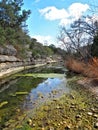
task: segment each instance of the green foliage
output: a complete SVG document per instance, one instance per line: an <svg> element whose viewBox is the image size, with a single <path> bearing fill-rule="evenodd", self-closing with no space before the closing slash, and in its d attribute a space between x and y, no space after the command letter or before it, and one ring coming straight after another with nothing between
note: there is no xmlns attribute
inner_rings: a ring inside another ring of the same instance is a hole
<svg viewBox="0 0 98 130"><path fill-rule="evenodd" d="M47 56L49 56L53 55L53 50L47 46L45 46L45 49L44 49Z"/></svg>
<svg viewBox="0 0 98 130"><path fill-rule="evenodd" d="M50 45L49 46L49 47L52 51L54 54L58 54L62 56L64 59L66 57L67 53L64 49L58 48L56 48L56 46L52 44Z"/></svg>
<svg viewBox="0 0 98 130"><path fill-rule="evenodd" d="M25 59L27 57L26 53L26 49L24 45L22 44L17 44L16 46L18 53L18 57L22 59Z"/></svg>
<svg viewBox="0 0 98 130"><path fill-rule="evenodd" d="M28 124L24 124L23 127L19 126L19 128L14 129L16 130L32 130L32 129Z"/></svg>
<svg viewBox="0 0 98 130"><path fill-rule="evenodd" d="M15 42L16 40L16 33L14 29L10 27L6 27L4 30L4 28L0 26L0 45L3 44L13 44L17 42Z"/></svg>
<svg viewBox="0 0 98 130"><path fill-rule="evenodd" d="M92 56L94 56L98 57L98 33L97 33L94 38L93 43L91 49Z"/></svg>
<svg viewBox="0 0 98 130"><path fill-rule="evenodd" d="M11 43L17 50L17 56L22 59L24 58L28 58L27 55L29 51L32 53L32 57L37 58L45 58L52 55L56 52L57 52L56 47L52 45L51 47L45 46L44 46L35 39L33 37L32 40L28 34L27 34L28 32L26 28L27 27L26 22L31 12L29 11L31 10L22 10L23 2L23 0L1 0L0 3L0 45L4 45L4 46L8 44L10 45Z"/></svg>
<svg viewBox="0 0 98 130"><path fill-rule="evenodd" d="M7 27L18 28L23 26L23 24L27 19L30 13L31 13L30 10L26 11L27 10L22 10L21 7L23 4L23 0L11 0L13 1L9 0L1 0L0 3L0 25L5 29Z"/></svg>
<svg viewBox="0 0 98 130"><path fill-rule="evenodd" d="M15 38L15 30L13 28L9 27L8 26L5 30L6 38L6 43L11 44L13 44L15 41L14 42Z"/></svg>
<svg viewBox="0 0 98 130"><path fill-rule="evenodd" d="M5 43L6 38L5 37L5 33L4 29L0 26L0 44L1 46L4 42Z"/></svg>
<svg viewBox="0 0 98 130"><path fill-rule="evenodd" d="M49 44L49 48L51 48L55 54L57 51L57 47L56 49L55 45L51 44L50 46Z"/></svg>
<svg viewBox="0 0 98 130"><path fill-rule="evenodd" d="M23 58L24 57L26 57L26 47L23 45L30 44L31 40L31 38L27 35L26 24L25 24L30 14L30 10L22 10L23 0L1 0L0 3L0 45L13 44L16 48L17 50L18 48L18 55Z"/></svg>
<svg viewBox="0 0 98 130"><path fill-rule="evenodd" d="M50 47L46 46L43 46L41 43L37 42L37 40L33 38L34 39L31 39L30 49L32 50L32 56L37 58L42 57L43 58L53 55L53 51Z"/></svg>

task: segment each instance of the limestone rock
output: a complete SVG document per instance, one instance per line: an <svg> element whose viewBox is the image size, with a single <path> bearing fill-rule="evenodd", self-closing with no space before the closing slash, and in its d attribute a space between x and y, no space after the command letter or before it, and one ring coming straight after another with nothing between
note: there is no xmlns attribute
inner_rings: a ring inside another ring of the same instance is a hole
<svg viewBox="0 0 98 130"><path fill-rule="evenodd" d="M0 54L3 55L14 55L14 57L17 53L17 50L15 49L13 45L6 45L5 47L1 47L0 45Z"/></svg>

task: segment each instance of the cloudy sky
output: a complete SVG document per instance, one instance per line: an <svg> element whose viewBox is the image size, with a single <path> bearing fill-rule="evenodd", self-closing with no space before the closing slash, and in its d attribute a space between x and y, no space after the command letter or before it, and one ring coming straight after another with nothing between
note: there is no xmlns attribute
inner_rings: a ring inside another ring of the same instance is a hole
<svg viewBox="0 0 98 130"><path fill-rule="evenodd" d="M29 0L24 0L24 6L22 6L26 9L30 9L32 13L31 14L27 22L29 33L31 37L36 38L39 42L44 43L48 42L50 44L55 44L56 46L56 39L58 35L59 31L59 27L63 25L67 26L66 27L75 20L79 18L83 15L90 13L90 10L95 11L95 5L98 5L98 0L33 0L27 1Z"/></svg>

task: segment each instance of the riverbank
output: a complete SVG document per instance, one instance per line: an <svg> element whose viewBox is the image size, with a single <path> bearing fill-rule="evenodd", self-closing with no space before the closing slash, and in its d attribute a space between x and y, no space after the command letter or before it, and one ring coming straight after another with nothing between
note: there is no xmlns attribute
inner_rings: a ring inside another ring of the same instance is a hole
<svg viewBox="0 0 98 130"><path fill-rule="evenodd" d="M39 67L44 66L47 64L45 63L43 64L38 64L34 65L26 66L15 67L4 70L1 72L0 73L0 86L1 86L7 82L8 82L16 77L13 76L13 75L22 71L24 71L30 69L36 68Z"/></svg>
<svg viewBox="0 0 98 130"><path fill-rule="evenodd" d="M6 70L5 70L2 72L0 72L0 79L6 78L7 77L11 75L19 72L27 69L38 67L46 65L46 63L42 64L38 64L29 66L23 66L14 68L10 68Z"/></svg>
<svg viewBox="0 0 98 130"><path fill-rule="evenodd" d="M8 82L16 77L13 76L13 75L22 71L24 71L30 69L37 68L43 66L45 66L49 64L57 63L59 61L53 60L52 59L49 63L41 61L42 62L37 61L36 64L24 66L19 66L6 69L3 69L0 73L0 86L6 83L7 82Z"/></svg>
<svg viewBox="0 0 98 130"><path fill-rule="evenodd" d="M84 88L88 89L88 90L97 96L98 96L98 79L89 78L85 77L87 78L84 78L80 80L77 81L77 83L83 86L84 86Z"/></svg>
<svg viewBox="0 0 98 130"><path fill-rule="evenodd" d="M4 70L0 72L0 80L2 80L2 79L12 75L16 73L21 72L21 71L33 68L41 67L42 66L47 65L47 64L47 62L43 63L37 63L34 65L22 66L9 68ZM53 60L52 61L48 63L48 64L51 63L55 63L58 61Z"/></svg>
<svg viewBox="0 0 98 130"><path fill-rule="evenodd" d="M90 61L90 60L87 62L86 63L82 61L71 58L67 60L66 59L65 65L67 69L77 74L81 74L86 77L91 78L98 78L98 59L95 58Z"/></svg>
<svg viewBox="0 0 98 130"><path fill-rule="evenodd" d="M65 64L65 65L68 69L69 71L70 69L70 72L77 74L75 75L79 74L83 76L83 78L77 81L77 83L83 86L90 91L95 94L98 95L98 59L94 58L95 59L91 59L93 60L88 62L89 63L85 63L82 61L77 60L73 59L68 59Z"/></svg>

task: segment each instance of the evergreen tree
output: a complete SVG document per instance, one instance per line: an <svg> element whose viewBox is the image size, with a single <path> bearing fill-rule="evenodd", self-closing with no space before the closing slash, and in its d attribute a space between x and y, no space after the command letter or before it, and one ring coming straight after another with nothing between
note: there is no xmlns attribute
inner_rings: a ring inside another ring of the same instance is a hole
<svg viewBox="0 0 98 130"><path fill-rule="evenodd" d="M24 28L28 27L26 25L26 21L30 14L31 13L30 10L22 10L23 0L1 0L0 3L0 35L1 33L0 38L0 44L14 44L21 43L25 44L23 43L27 43L31 40L28 37L27 32L25 32L26 29ZM24 40L23 38L24 36Z"/></svg>
<svg viewBox="0 0 98 130"><path fill-rule="evenodd" d="M29 11L31 10L22 10L21 8L23 4L23 0L1 0L0 3L0 25L5 29L6 27L10 27L15 29L16 27L16 29L22 27L27 26L23 23L25 23L27 19L31 12Z"/></svg>
<svg viewBox="0 0 98 130"><path fill-rule="evenodd" d="M98 33L97 33L94 38L93 43L91 49L92 56L94 56L98 57Z"/></svg>

